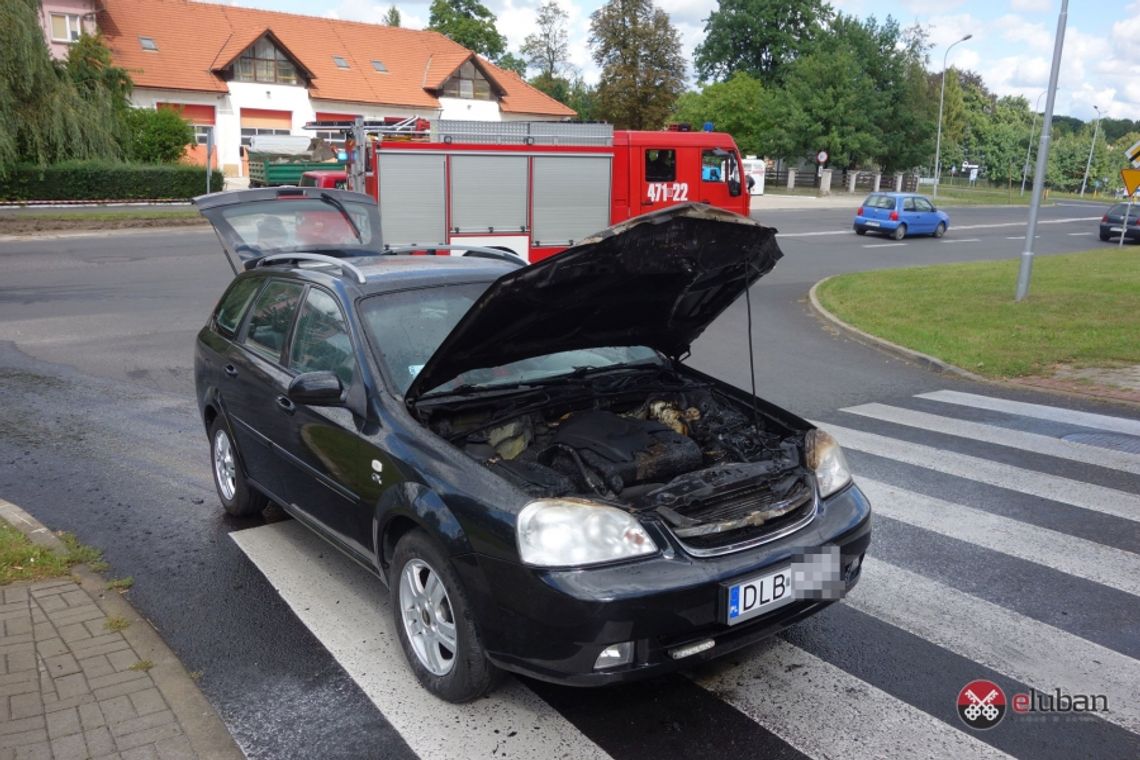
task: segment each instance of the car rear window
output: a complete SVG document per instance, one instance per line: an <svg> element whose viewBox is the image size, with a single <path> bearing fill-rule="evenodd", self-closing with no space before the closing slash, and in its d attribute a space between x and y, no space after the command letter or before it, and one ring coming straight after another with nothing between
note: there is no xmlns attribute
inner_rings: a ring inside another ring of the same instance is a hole
<svg viewBox="0 0 1140 760"><path fill-rule="evenodd" d="M895 198L890 196L882 195L871 195L866 200L863 205L871 208L888 209L894 209L896 204Z"/></svg>
<svg viewBox="0 0 1140 760"><path fill-rule="evenodd" d="M268 284L257 299L253 308L246 333L245 343L250 349L273 361L279 361L287 337L299 304L303 288L299 283L276 281Z"/></svg>
<svg viewBox="0 0 1140 760"><path fill-rule="evenodd" d="M260 285L264 280L260 278L246 278L235 281L221 300L215 315L215 323L219 330L228 336L233 336L250 301Z"/></svg>

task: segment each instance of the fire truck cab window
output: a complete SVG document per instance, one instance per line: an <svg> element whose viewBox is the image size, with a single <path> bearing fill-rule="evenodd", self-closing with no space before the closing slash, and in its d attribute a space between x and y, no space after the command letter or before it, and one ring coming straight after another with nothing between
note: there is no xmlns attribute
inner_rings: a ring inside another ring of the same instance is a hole
<svg viewBox="0 0 1140 760"><path fill-rule="evenodd" d="M650 149L645 151L645 181L650 182L671 182L676 180L676 150Z"/></svg>
<svg viewBox="0 0 1140 760"><path fill-rule="evenodd" d="M720 151L706 150L702 156L702 181L709 182L725 182L727 179L727 168L729 156Z"/></svg>

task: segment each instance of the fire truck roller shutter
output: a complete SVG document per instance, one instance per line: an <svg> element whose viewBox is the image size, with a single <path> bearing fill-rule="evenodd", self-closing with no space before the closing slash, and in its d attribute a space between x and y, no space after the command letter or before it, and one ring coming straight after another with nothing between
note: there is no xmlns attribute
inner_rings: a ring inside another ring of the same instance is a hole
<svg viewBox="0 0 1140 760"><path fill-rule="evenodd" d="M562 246L569 245L609 226L611 183L611 157L594 155L567 155L563 156L542 156L534 158L533 223L532 238L535 246Z"/></svg>
<svg viewBox="0 0 1140 760"><path fill-rule="evenodd" d="M389 153L381 151L379 155L379 195L383 242L389 245L428 244L446 244L444 155L440 154L413 154Z"/></svg>
<svg viewBox="0 0 1140 760"><path fill-rule="evenodd" d="M451 198L451 233L523 233L527 228L527 158L523 156L477 155L452 155L450 159Z"/></svg>

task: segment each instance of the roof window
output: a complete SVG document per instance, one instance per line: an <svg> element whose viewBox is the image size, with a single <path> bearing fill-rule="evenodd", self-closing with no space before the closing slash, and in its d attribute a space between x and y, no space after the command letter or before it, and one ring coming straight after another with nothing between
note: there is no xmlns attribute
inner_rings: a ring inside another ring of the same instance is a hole
<svg viewBox="0 0 1140 760"><path fill-rule="evenodd" d="M145 51L158 52L158 47L153 37L141 36L138 39L143 50Z"/></svg>
<svg viewBox="0 0 1140 760"><path fill-rule="evenodd" d="M380 73L387 73L388 70L382 61L373 59L371 63L374 70Z"/></svg>
<svg viewBox="0 0 1140 760"><path fill-rule="evenodd" d="M332 56L332 57L337 67L343 69L348 69L349 65L347 61L344 57L337 55Z"/></svg>

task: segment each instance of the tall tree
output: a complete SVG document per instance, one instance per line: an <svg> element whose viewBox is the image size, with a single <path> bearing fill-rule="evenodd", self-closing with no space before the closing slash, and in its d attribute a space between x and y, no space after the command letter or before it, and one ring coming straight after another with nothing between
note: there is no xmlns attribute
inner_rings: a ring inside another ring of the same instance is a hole
<svg viewBox="0 0 1140 760"><path fill-rule="evenodd" d="M478 0L431 0L428 29L440 32L459 44L494 61L506 51L506 39L496 28L494 14Z"/></svg>
<svg viewBox="0 0 1140 760"><path fill-rule="evenodd" d="M382 24L391 27L400 27L402 19L400 12L396 6L392 4L382 19Z"/></svg>
<svg viewBox="0 0 1140 760"><path fill-rule="evenodd" d="M0 4L0 173L4 173L17 162L26 161L42 165L72 158L113 158L121 156L121 146L115 132L115 124L107 119L107 109L99 105L99 98L85 98L68 74L66 66L53 61L47 49L39 19L40 4L34 0L6 0Z"/></svg>
<svg viewBox="0 0 1140 760"><path fill-rule="evenodd" d="M650 0L611 0L592 13L590 43L595 61L602 71L597 93L597 116L610 121L621 129L656 129L663 126L677 98L683 90L686 71L679 34L670 21L668 15Z"/></svg>
<svg viewBox="0 0 1140 760"><path fill-rule="evenodd" d="M538 71L540 76L550 80L561 75L567 64L568 50L568 39L566 27L568 16L556 0L548 0L539 7L537 17L538 31L526 37L521 48L521 53L529 67Z"/></svg>
<svg viewBox="0 0 1140 760"><path fill-rule="evenodd" d="M517 74L521 77L525 76L527 66L526 62L523 58L508 51L499 56L495 64L501 68L509 70Z"/></svg>
<svg viewBox="0 0 1140 760"><path fill-rule="evenodd" d="M759 80L744 72L738 72L725 82L709 84L699 92L686 92L678 99L674 113L674 120L696 126L712 121L717 130L731 134L743 153L771 156L773 146L771 142L772 128L770 113L772 93L764 88Z"/></svg>
<svg viewBox="0 0 1140 760"><path fill-rule="evenodd" d="M694 63L697 76L700 81L724 80L737 71L745 71L767 84L779 81L785 68L799 56L810 49L832 13L830 6L822 0L719 0L717 9L711 13L705 24L705 39L695 48Z"/></svg>

